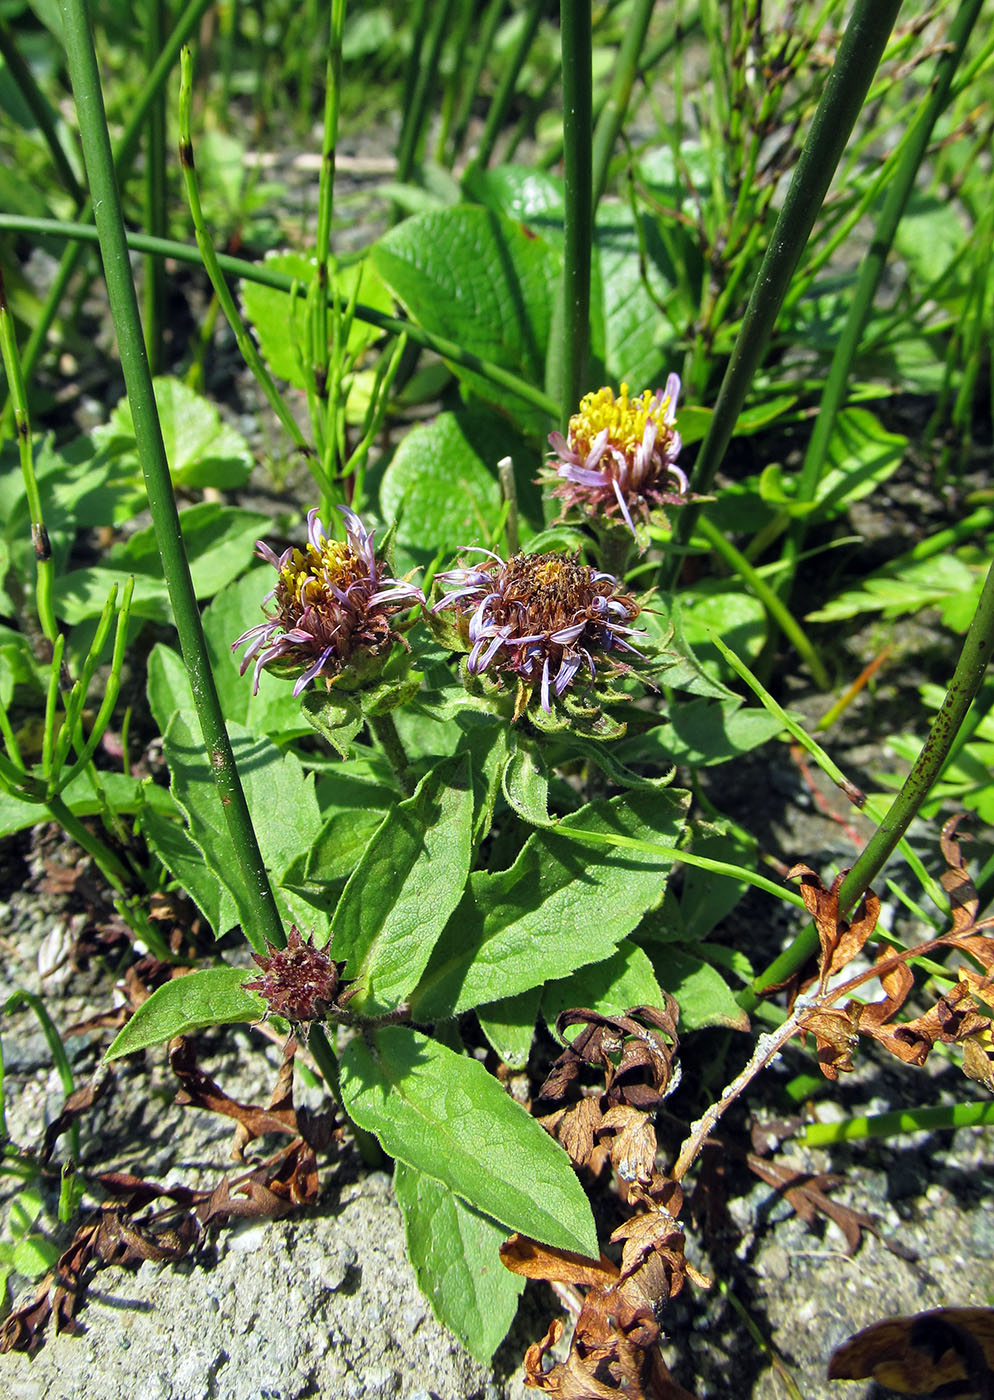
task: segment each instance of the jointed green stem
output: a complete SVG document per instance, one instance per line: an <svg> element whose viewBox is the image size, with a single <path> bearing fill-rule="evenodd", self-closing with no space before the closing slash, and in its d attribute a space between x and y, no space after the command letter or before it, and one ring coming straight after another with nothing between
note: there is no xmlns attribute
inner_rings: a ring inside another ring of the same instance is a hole
<svg viewBox="0 0 994 1400"><path fill-rule="evenodd" d="M283 948L286 938L235 765L213 677L186 555L158 418L139 317L96 60L84 0L60 0L68 62L79 117L83 147L112 314L160 557L212 771L257 919L244 931L257 952L264 952L266 942Z"/></svg>
<svg viewBox="0 0 994 1400"><path fill-rule="evenodd" d="M407 336L409 340L434 351L444 358L479 373L511 394L556 419L559 413L559 404L541 389L500 366L464 349L459 343L426 330L416 324L386 314L357 302L354 309L356 318L389 333ZM97 232L89 225L0 213L0 229L93 242L98 242ZM288 293L294 289L294 279L264 264L255 264L226 255L215 254L218 266L228 276L239 277ZM149 252L199 266L203 262L198 247L180 242L127 233L127 247L139 252Z"/></svg>

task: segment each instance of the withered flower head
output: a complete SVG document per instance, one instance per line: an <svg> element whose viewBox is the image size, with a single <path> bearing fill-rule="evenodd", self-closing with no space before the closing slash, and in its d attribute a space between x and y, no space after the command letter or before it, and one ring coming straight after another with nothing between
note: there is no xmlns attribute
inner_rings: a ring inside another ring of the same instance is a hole
<svg viewBox="0 0 994 1400"><path fill-rule="evenodd" d="M630 399L628 385L622 382L618 398L609 386L590 393L581 400L579 411L570 418L567 437L556 431L548 437L554 453L548 462L560 482L552 493L564 501L564 510L574 506L593 516L608 517L617 512L635 535L635 518L647 519L651 510L667 505L684 505L691 499L687 477L675 463L681 449L681 438L675 427L676 404L681 385L678 375L670 373L664 389L648 390Z"/></svg>
<svg viewBox="0 0 994 1400"><path fill-rule="evenodd" d="M308 541L304 550L290 545L279 557L261 540L255 552L278 571L277 584L262 602L275 601L266 621L249 628L232 645L232 650L248 642L241 666L242 675L255 658L254 688L257 693L261 671L269 665L279 674L299 674L292 693L297 697L315 676L324 675L329 686L339 679L361 679L379 672L399 634L392 624L393 615L425 597L416 585L387 576L385 563L376 561L372 535L349 507L339 505L347 529L344 543L327 538L315 508L308 513Z"/></svg>
<svg viewBox="0 0 994 1400"><path fill-rule="evenodd" d="M267 942L268 956L253 953L252 957L263 971L264 976L242 984L244 989L258 991L266 1001L269 1013L282 1016L296 1024L325 1019L330 1011L345 1003L357 989L341 976L345 963L331 960L326 950L316 948L311 940L302 940L295 925L290 926L286 949L277 949Z"/></svg>
<svg viewBox="0 0 994 1400"><path fill-rule="evenodd" d="M513 673L533 694L538 686L542 708L551 714L552 695L560 698L584 668L594 681L599 665L617 674L630 668L609 654L618 650L642 656L626 639L637 631L628 625L639 615L640 607L613 575L595 570L569 555L517 553L506 562L492 551L473 550L491 557L480 565L453 568L436 575L441 584L454 586L432 609L458 608L468 619L464 629L471 648L466 666L472 675L491 670L500 678Z"/></svg>

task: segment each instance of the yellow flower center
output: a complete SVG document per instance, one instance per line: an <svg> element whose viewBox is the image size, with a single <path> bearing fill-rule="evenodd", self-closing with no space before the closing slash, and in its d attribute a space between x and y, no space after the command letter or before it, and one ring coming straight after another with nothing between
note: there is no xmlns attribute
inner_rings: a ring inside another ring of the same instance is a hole
<svg viewBox="0 0 994 1400"><path fill-rule="evenodd" d="M320 549L309 542L304 550L295 548L291 559L279 573L287 595L301 607L319 602L329 583L344 591L357 579L367 577L366 571L347 543L325 539Z"/></svg>
<svg viewBox="0 0 994 1400"><path fill-rule="evenodd" d="M581 457L588 454L598 434L607 428L611 445L626 455L633 454L642 441L647 424L654 418L662 420L669 406L669 398L664 398L660 408L652 409L654 393L647 389L634 399L630 397L627 383L622 383L617 399L609 386L587 394L581 401L579 411L569 419L569 444Z"/></svg>

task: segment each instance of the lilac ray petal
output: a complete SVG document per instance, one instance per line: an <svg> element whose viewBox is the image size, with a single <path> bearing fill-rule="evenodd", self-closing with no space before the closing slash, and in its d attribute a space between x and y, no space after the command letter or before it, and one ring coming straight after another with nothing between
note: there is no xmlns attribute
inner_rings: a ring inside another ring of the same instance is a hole
<svg viewBox="0 0 994 1400"><path fill-rule="evenodd" d="M549 691L549 659L547 655L543 665L541 680L541 703L542 707L548 714L552 713Z"/></svg>
<svg viewBox="0 0 994 1400"><path fill-rule="evenodd" d="M577 639L582 633L588 621L584 619L577 623L573 624L550 634L549 640L558 645L564 645Z"/></svg>
<svg viewBox="0 0 994 1400"><path fill-rule="evenodd" d="M637 541L637 535L627 505L619 487L617 480L612 478L612 486L623 516L628 527Z"/></svg>
<svg viewBox="0 0 994 1400"><path fill-rule="evenodd" d="M609 472L591 470L586 467L568 465L558 467L558 476L579 485L594 487L606 487L611 476Z"/></svg>
<svg viewBox="0 0 994 1400"><path fill-rule="evenodd" d="M554 683L555 694L560 697L565 690L573 681L581 664L581 658L577 653L573 653L568 656L564 656Z"/></svg>
<svg viewBox="0 0 994 1400"><path fill-rule="evenodd" d="M334 651L333 646L327 646L319 657L297 680L293 689L293 697L298 697L302 691L322 670Z"/></svg>

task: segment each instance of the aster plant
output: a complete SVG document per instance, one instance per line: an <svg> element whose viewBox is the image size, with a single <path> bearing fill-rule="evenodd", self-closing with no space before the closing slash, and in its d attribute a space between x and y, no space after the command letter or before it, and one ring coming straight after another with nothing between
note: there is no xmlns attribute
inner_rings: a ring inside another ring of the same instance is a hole
<svg viewBox="0 0 994 1400"><path fill-rule="evenodd" d="M563 502L563 512L578 510L602 527L620 523L643 546L637 526L647 524L653 512L662 515L663 506L683 506L693 499L686 475L676 464L682 445L676 426L676 407L681 385L677 374L669 374L664 388L631 396L627 383L622 383L618 395L608 386L585 395L569 421L567 435L554 431L548 438L553 451L543 476L555 484L551 493Z"/></svg>
<svg viewBox="0 0 994 1400"><path fill-rule="evenodd" d="M576 722L582 713L599 717L598 705L583 706L570 691L602 688L605 676L616 676L633 670L625 655L639 662L645 658L629 638L645 635L632 626L642 607L612 574L596 570L574 556L555 553L516 553L506 561L491 550L473 550L488 557L476 565L466 564L439 573L438 582L451 588L432 608L433 615L450 608L458 611L457 636L469 650L466 664L467 677L489 677L498 691L514 685L514 719L527 712L544 728L550 728L556 702L570 700L563 706L566 716Z"/></svg>

